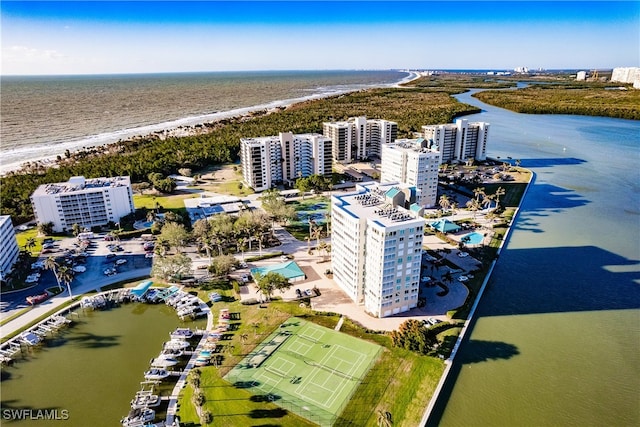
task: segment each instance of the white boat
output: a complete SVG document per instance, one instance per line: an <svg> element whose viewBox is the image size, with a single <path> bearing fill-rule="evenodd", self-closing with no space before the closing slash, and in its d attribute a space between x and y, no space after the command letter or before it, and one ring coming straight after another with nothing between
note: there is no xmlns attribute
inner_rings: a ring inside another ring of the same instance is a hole
<svg viewBox="0 0 640 427"><path fill-rule="evenodd" d="M195 360L194 364L199 367L206 366L210 363L210 358L203 358L199 357Z"/></svg>
<svg viewBox="0 0 640 427"><path fill-rule="evenodd" d="M121 421L123 427L128 427L141 426L155 419L155 411L151 409L147 408L140 408L131 410L127 417L123 418Z"/></svg>
<svg viewBox="0 0 640 427"><path fill-rule="evenodd" d="M177 358L183 355L183 351L182 349L172 348L166 348L161 352L160 357L164 357Z"/></svg>
<svg viewBox="0 0 640 427"><path fill-rule="evenodd" d="M144 373L144 378L147 380L160 380L165 378L169 376L170 372L164 369L153 368Z"/></svg>
<svg viewBox="0 0 640 427"><path fill-rule="evenodd" d="M35 345L39 344L42 340L42 338L36 334L30 331L29 331L22 333L20 336L20 342L30 345Z"/></svg>
<svg viewBox="0 0 640 427"><path fill-rule="evenodd" d="M169 334L172 339L188 339L192 337L193 337L194 333L191 329L187 328L178 328Z"/></svg>
<svg viewBox="0 0 640 427"><path fill-rule="evenodd" d="M135 397L131 402L132 409L140 409L159 406L161 402L160 396L154 393L150 390L142 390L137 392Z"/></svg>
<svg viewBox="0 0 640 427"><path fill-rule="evenodd" d="M171 340L167 342L166 342L164 346L165 349L176 349L183 350L188 347L189 347L190 344L186 341L180 340Z"/></svg>
<svg viewBox="0 0 640 427"><path fill-rule="evenodd" d="M179 362L178 360L170 356L163 356L161 355L160 357L156 358L151 361L151 367L158 368L165 368L177 365Z"/></svg>

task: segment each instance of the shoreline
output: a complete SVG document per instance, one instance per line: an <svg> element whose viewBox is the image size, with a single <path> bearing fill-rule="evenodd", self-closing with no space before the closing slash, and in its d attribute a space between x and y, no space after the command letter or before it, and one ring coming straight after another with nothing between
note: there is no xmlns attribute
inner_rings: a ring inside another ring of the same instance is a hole
<svg viewBox="0 0 640 427"><path fill-rule="evenodd" d="M116 131L86 136L76 140L62 142L50 148L45 145L29 147L28 150L38 154L49 150L49 154L9 163L0 163L0 177L15 173L19 174L25 172L32 168L37 169L55 167L66 158L65 154L68 150L72 156L86 149L95 149L109 152L109 148L123 142L142 139L155 138L162 140L173 137L184 137L205 134L226 120L248 120L260 113L269 114L286 109L294 105L308 101L327 98L374 88L391 87L399 88L403 85L419 78L420 74L416 71L400 70L408 75L396 83L367 86L359 89L327 91L302 97L276 100L261 104L202 115L185 117L169 121Z"/></svg>
<svg viewBox="0 0 640 427"><path fill-rule="evenodd" d="M444 361L445 365L444 370L422 417L420 425L425 426L429 425L434 410L440 398L440 394L448 383L457 353L471 326L474 320L476 309L479 304L503 249L510 239L512 230L516 223L520 213L522 205L526 197L530 187L535 180L536 176L534 172L530 170L531 174L525 190L520 199L514 215L503 239L496 253L496 258L492 260L487 273L480 288L469 313L460 332L449 357Z"/></svg>

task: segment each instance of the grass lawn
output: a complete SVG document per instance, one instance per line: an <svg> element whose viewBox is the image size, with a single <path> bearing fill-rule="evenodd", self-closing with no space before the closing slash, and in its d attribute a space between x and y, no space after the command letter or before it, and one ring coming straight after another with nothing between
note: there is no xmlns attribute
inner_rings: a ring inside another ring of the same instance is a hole
<svg viewBox="0 0 640 427"><path fill-rule="evenodd" d="M242 388L236 387L221 378L215 367L200 368L201 376L200 391L204 393L206 398L202 408L212 413L214 417L213 425L232 426L276 425L284 427L314 426L315 424L287 411L259 396L254 396L252 392ZM192 425L200 425L200 421L192 401L194 393L194 388L190 385L184 389L180 404L180 415L181 425L187 426Z"/></svg>
<svg viewBox="0 0 640 427"><path fill-rule="evenodd" d="M35 239L36 246L35 246L29 250L35 255L40 253L42 249L42 242L45 237L39 237L37 228L33 227L25 231L19 232L16 233L16 238L19 249L24 249L26 243L28 239L33 238ZM60 236L46 236L54 240L61 240L64 238Z"/></svg>
<svg viewBox="0 0 640 427"><path fill-rule="evenodd" d="M191 194L184 194L163 196L147 195L136 195L133 196L134 202L134 207L139 208L156 209L156 202L165 209L183 209L184 205L183 200L189 198L197 197L197 195Z"/></svg>
<svg viewBox="0 0 640 427"><path fill-rule="evenodd" d="M232 426L272 425L295 426L314 425L308 421L297 416L282 402L269 402L265 392L252 387L248 388L235 387L223 378L236 367L268 337L275 332L280 330L279 326L293 316L312 323L333 329L341 316L333 313L319 313L293 303L278 301L271 302L266 309L242 305L237 301L231 301L235 296L231 285L220 282L207 285L197 292L202 296L214 289L225 297L226 302L218 302L211 304L214 314L221 308L228 308L239 320L232 322L230 332L219 342L223 359L220 368L207 367L202 370L201 387L207 401L203 408L212 412L216 424ZM392 413L395 425L417 425L443 371L445 365L437 358L422 356L401 349L385 348L378 360L357 388L334 425L377 425L376 411L381 408ZM387 334L370 333L346 319L339 335L356 337L386 347L390 347L390 340ZM193 391L189 385L184 389L179 402L181 420L187 425L199 425L191 398ZM292 385L285 381L282 386ZM298 345L300 352L304 346ZM358 350L358 346L349 348ZM281 362L281 369L286 363Z"/></svg>
<svg viewBox="0 0 640 427"><path fill-rule="evenodd" d="M206 185L200 185L196 188L200 188L206 191L209 191L221 194L230 195L240 197L255 193L251 188L243 184L241 189L240 186L241 180L235 180L231 181L227 181L216 183L210 183Z"/></svg>

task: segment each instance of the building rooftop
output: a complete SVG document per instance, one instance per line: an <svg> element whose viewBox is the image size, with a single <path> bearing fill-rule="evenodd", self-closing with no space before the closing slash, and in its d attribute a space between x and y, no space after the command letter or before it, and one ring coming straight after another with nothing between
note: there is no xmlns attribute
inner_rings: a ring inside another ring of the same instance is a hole
<svg viewBox="0 0 640 427"><path fill-rule="evenodd" d="M71 193L82 190L109 187L130 186L130 177L128 176L108 177L87 179L81 176L77 176L75 177L71 177L68 182L45 184L39 186L33 194L34 196L41 195L50 195L64 193Z"/></svg>
<svg viewBox="0 0 640 427"><path fill-rule="evenodd" d="M333 208L342 209L355 218L367 218L372 220L382 226L394 226L401 222L416 221L424 224L424 220L419 216L419 211L408 210L403 207L394 205L392 199L404 190L408 190L411 192L412 187L398 184L369 184L365 185L358 185L355 193L333 196L338 202Z"/></svg>

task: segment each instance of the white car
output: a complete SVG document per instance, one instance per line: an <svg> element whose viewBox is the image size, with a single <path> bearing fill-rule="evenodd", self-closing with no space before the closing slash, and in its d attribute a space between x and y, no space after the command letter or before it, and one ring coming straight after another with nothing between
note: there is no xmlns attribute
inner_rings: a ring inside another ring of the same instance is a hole
<svg viewBox="0 0 640 427"><path fill-rule="evenodd" d="M115 263L115 265L122 265L127 263L128 262L127 259L118 259Z"/></svg>
<svg viewBox="0 0 640 427"><path fill-rule="evenodd" d="M245 274L241 276L241 279L243 283L248 283L249 281L249 276Z"/></svg>
<svg viewBox="0 0 640 427"><path fill-rule="evenodd" d="M285 255L281 255L280 258L281 261L289 261L289 257Z"/></svg>
<svg viewBox="0 0 640 427"><path fill-rule="evenodd" d="M427 276L421 278L421 282L426 283L430 282L432 279L431 277Z"/></svg>
<svg viewBox="0 0 640 427"><path fill-rule="evenodd" d="M460 252L459 251L458 256L462 258L469 256L470 255L466 252Z"/></svg>
<svg viewBox="0 0 640 427"><path fill-rule="evenodd" d="M74 266L72 270L77 273L82 273L86 272L86 267L82 266Z"/></svg>
<svg viewBox="0 0 640 427"><path fill-rule="evenodd" d="M458 281L462 282L466 282L470 279L466 276L462 275L457 278Z"/></svg>

